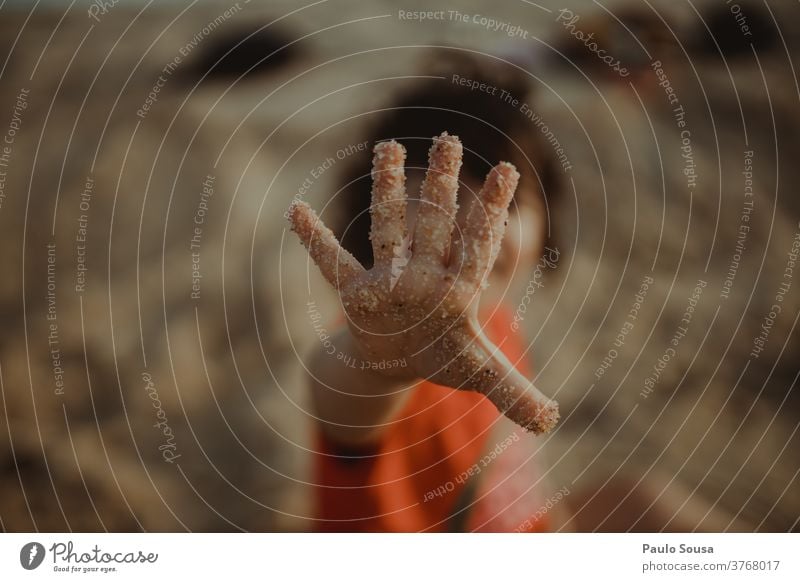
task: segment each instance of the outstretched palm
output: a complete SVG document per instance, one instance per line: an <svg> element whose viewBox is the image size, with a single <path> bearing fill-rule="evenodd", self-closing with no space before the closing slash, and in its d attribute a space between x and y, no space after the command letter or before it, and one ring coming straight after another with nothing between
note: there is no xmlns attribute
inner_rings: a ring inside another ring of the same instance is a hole
<svg viewBox="0 0 800 582"><path fill-rule="evenodd" d="M545 397L507 361L500 351L482 334L477 317L478 299L499 250L504 231L508 208L519 177L513 166L504 162L492 168L479 195L479 203L473 203L454 233L456 200L462 149L458 138L444 134L434 139L410 250L407 241L404 148L395 141L378 143L374 148L371 238L375 265L368 271L340 245L307 204L298 201L290 208L291 225L328 281L338 290L347 315L349 327L364 357L371 361L406 359L408 366L402 370L455 389L475 390L485 395L510 419L534 433L548 432L559 420L558 405Z"/></svg>

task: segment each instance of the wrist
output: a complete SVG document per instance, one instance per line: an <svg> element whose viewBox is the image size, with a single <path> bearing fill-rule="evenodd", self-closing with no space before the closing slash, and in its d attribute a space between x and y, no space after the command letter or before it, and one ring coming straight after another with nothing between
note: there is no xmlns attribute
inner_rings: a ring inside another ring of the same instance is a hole
<svg viewBox="0 0 800 582"><path fill-rule="evenodd" d="M309 367L311 378L311 395L315 416L319 421L324 434L335 443L347 445L360 445L378 440L393 416L399 411L411 392L408 388L414 384L414 379L390 375L372 360L364 356L364 352L348 329L344 328L333 333L330 344L335 346L334 350L317 349Z"/></svg>
<svg viewBox="0 0 800 582"><path fill-rule="evenodd" d="M396 386L407 385L419 379L418 375L413 372L410 363L410 359L405 353L387 355L374 353L369 346L364 344L350 328L346 328L340 333L342 349L340 357L341 361L350 368L361 370L362 372L369 373L381 378L383 382L389 382Z"/></svg>

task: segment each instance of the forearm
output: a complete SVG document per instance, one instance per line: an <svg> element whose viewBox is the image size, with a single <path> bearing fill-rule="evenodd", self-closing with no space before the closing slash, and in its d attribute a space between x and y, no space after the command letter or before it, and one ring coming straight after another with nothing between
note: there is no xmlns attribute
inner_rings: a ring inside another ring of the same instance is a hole
<svg viewBox="0 0 800 582"><path fill-rule="evenodd" d="M362 356L349 331L344 327L332 336L332 343L337 349L332 355L320 344L313 353L309 364L311 397L314 412L325 434L335 442L347 445L364 445L378 440L394 415L406 401L414 383L414 379L399 374L395 376L370 369L369 362Z"/></svg>

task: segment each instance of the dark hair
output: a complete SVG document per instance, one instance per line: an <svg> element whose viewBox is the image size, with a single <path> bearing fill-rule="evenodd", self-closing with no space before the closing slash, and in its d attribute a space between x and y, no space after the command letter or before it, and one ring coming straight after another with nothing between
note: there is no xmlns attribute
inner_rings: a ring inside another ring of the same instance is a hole
<svg viewBox="0 0 800 582"><path fill-rule="evenodd" d="M445 131L460 138L464 148L464 156L460 179L481 183L491 167L500 161L514 163L521 175L521 183L536 195L551 199L558 187L553 154L548 155L531 122L515 106L501 99L500 92L504 90L521 104L527 99L530 88L527 77L513 66L486 57L480 61L476 57L453 51L437 51L433 56L434 67L429 68L433 74L445 78L423 78L384 109L368 135L368 144L394 138L407 149L406 172L408 176L423 174L427 165L427 155L433 137ZM371 185L371 148L354 157L342 185L338 220L335 230L344 247L366 266L372 265L372 253L369 241ZM459 84L457 79L466 79L497 88L494 95Z"/></svg>

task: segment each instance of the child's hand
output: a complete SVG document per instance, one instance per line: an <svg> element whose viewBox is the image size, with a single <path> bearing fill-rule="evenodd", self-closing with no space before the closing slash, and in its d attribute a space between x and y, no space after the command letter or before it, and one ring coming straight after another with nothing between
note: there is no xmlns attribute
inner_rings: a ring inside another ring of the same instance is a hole
<svg viewBox="0 0 800 582"><path fill-rule="evenodd" d="M340 244L307 204L298 201L290 209L290 222L327 280L338 290L359 355L371 363L405 359L408 367L387 369L386 374L409 373L452 388L474 390L484 394L510 419L534 433L548 432L559 420L558 405L545 397L507 361L498 348L482 334L477 317L478 299L499 250L511 201L519 176L512 164L502 163L491 169L478 198L454 233L456 196L462 148L458 138L445 133L435 139L429 155L429 167L423 186L409 260L405 260L407 248L404 148L395 141L378 143L374 148L371 238L375 265L367 271Z"/></svg>

